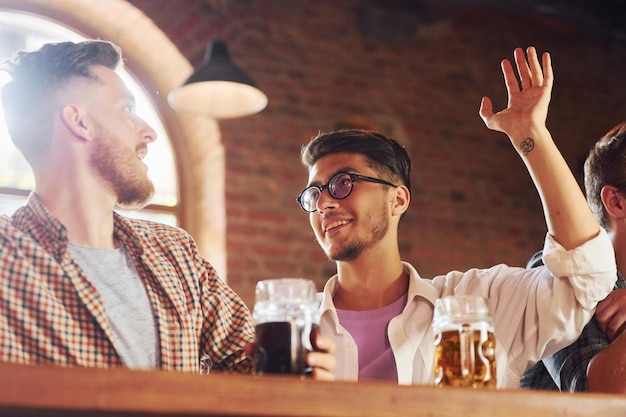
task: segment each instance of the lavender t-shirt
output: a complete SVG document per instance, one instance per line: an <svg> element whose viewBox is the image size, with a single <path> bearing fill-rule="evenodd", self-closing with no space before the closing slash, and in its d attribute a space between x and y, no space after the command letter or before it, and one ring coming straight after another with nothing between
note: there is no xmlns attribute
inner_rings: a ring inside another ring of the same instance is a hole
<svg viewBox="0 0 626 417"><path fill-rule="evenodd" d="M395 359L390 344L387 330L390 320L402 312L407 300L407 294L391 304L378 309L363 311L356 311L336 309L340 323L351 335L357 345L358 353L359 372L358 380L381 380L398 381Z"/></svg>

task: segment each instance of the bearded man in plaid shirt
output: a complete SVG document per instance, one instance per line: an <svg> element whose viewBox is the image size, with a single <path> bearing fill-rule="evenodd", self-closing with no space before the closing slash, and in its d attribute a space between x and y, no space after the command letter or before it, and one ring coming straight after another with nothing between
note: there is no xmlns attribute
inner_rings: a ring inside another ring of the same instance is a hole
<svg viewBox="0 0 626 417"><path fill-rule="evenodd" d="M7 69L13 79L1 90L6 121L11 138L33 169L36 186L27 203L10 217L0 216L0 361L28 364L54 364L66 366L152 368L190 372L225 371L250 372L253 365L245 350L255 341L251 315L242 301L218 276L213 266L200 255L192 237L181 229L148 221L129 219L115 213L114 208L141 208L155 192L143 160L157 134L135 111L135 100L115 70L121 65L121 50L107 41L49 43L36 52L20 52ZM318 336L316 343L320 351L309 353L308 361L316 378L330 378L334 362L332 341Z"/></svg>

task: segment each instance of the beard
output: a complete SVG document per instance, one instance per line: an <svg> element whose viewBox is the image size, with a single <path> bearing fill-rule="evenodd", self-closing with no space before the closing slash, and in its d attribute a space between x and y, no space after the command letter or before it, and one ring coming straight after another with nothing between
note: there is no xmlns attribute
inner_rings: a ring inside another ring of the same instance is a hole
<svg viewBox="0 0 626 417"><path fill-rule="evenodd" d="M356 236L339 247L336 251L326 250L327 257L332 261L350 261L356 259L366 250L370 248L383 239L389 228L389 220L385 214L384 208L382 206L380 210L365 217L364 221L366 226L365 237Z"/></svg>
<svg viewBox="0 0 626 417"><path fill-rule="evenodd" d="M138 159L135 152L129 152L128 147L123 146L120 139L104 126L99 125L97 138L91 160L92 165L100 176L110 187L117 196L117 207L124 209L139 209L144 207L154 194L154 185L145 173L145 169Z"/></svg>

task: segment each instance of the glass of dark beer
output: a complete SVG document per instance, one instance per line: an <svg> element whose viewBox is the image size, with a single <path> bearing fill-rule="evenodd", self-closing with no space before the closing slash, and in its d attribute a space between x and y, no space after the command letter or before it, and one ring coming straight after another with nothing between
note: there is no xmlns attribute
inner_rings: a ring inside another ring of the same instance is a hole
<svg viewBox="0 0 626 417"><path fill-rule="evenodd" d="M435 385L442 387L446 386L480 388L497 388L496 369L496 344L492 319L488 307L486 299L482 297L466 295L444 297L436 301L434 310L433 329L435 336L435 342L434 379Z"/></svg>
<svg viewBox="0 0 626 417"><path fill-rule="evenodd" d="M312 371L306 364L306 353L313 350L312 336L318 323L318 315L319 303L316 294L316 287L313 281L299 278L280 278L259 281L256 286L253 316L255 323L256 347L254 355L254 373L259 374L286 374L307 375Z"/></svg>

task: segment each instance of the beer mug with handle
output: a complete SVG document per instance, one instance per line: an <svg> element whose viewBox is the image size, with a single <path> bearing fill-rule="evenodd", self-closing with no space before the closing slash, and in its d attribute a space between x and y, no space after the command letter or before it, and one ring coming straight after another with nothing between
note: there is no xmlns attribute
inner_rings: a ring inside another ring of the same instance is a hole
<svg viewBox="0 0 626 417"><path fill-rule="evenodd" d="M259 281L256 286L253 316L255 323L255 329L256 347L254 355L254 373L259 374L289 374L308 375L311 371L306 364L306 353L314 349L311 339L317 325L319 316L319 303L317 297L316 287L313 281L299 278L279 278Z"/></svg>
<svg viewBox="0 0 626 417"><path fill-rule="evenodd" d="M496 388L497 384L496 373L496 362L495 339L493 323L487 304L487 300L483 297L467 295L446 296L436 301L434 310L433 327L435 338L434 381L437 386L469 387L474 388Z"/></svg>

